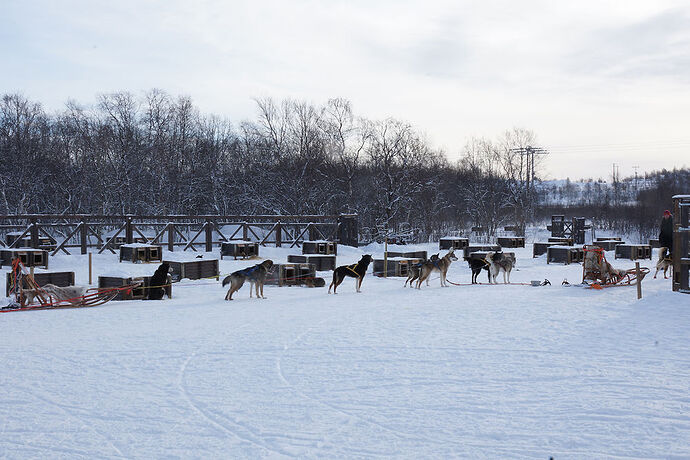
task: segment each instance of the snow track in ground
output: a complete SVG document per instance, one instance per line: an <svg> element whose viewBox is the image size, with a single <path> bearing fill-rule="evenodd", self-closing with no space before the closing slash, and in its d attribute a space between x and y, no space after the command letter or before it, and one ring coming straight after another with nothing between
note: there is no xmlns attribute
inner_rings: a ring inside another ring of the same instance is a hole
<svg viewBox="0 0 690 460"><path fill-rule="evenodd" d="M404 279L365 278L360 295L354 292L354 279L345 280L337 295L326 295L327 288L266 287L267 300L249 299L246 285L232 302L223 301L225 290L216 281L185 281L174 286L172 300L113 302L94 308L0 314L0 455L12 458L392 458L680 458L690 458L690 297L670 292L670 281L645 279L643 301L636 301L634 287L598 291L559 286L562 279L579 282L582 266L546 265L544 258L531 259L530 249L520 249L512 282L549 278L553 286L439 286L438 278L419 291L402 287ZM95 256L97 272L150 273L156 266L118 264L115 256ZM78 281L86 279L82 256L59 256L50 261L54 270L76 267ZM471 278L465 262L454 262L448 280L466 283ZM279 262L295 250L262 248L262 254ZM362 251L342 247L339 264L356 262ZM223 260L220 269L226 273L253 263ZM613 265L627 268L632 262L619 260Z"/></svg>

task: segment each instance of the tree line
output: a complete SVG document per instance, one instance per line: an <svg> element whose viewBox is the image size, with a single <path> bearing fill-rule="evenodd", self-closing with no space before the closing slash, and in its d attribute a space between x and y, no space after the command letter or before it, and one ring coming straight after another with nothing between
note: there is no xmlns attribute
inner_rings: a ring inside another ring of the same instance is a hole
<svg viewBox="0 0 690 460"><path fill-rule="evenodd" d="M469 139L459 160L451 163L443 152L432 147L423 134L408 123L394 118L371 120L356 115L347 99L332 99L321 105L292 100L256 99L256 118L238 123L200 112L188 96L173 96L155 88L138 97L125 91L98 95L95 104L85 105L71 100L58 113L46 113L41 104L18 94L3 94L0 105L0 214L44 213L155 214L274 214L291 215L357 213L364 239L378 239L396 232L416 241L478 226L493 235L502 225L524 225L538 218L539 191L530 185L526 160L519 150L536 143L534 132L513 128L492 139Z"/></svg>

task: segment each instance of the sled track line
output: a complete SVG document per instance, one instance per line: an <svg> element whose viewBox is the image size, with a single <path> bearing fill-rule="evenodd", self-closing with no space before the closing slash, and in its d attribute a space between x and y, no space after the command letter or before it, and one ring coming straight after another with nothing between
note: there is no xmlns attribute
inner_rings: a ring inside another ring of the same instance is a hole
<svg viewBox="0 0 690 460"><path fill-rule="evenodd" d="M396 436L403 439L417 441L427 441L434 444L459 446L460 444L452 441L435 439L425 436L418 436L392 428L375 421L347 411L310 395L300 390L293 384L287 380L282 369L281 361L286 352L293 346L301 341L303 337L319 326L326 322L329 319L325 319L310 327L295 338L292 342L284 345L283 352L279 354L276 360L276 366L279 377L292 391L306 399L326 407L349 418L357 420L370 425L375 426Z"/></svg>
<svg viewBox="0 0 690 460"><path fill-rule="evenodd" d="M266 450L282 456L295 457L289 453L285 452L268 445L260 439L253 439L257 437L252 434L248 435L239 433L239 429L250 430L246 427L225 417L220 418L227 420L228 423L233 425L232 427L222 422L224 420L217 420L218 416L215 416L195 403L185 383L185 376L189 363L198 355L198 351L194 351L187 358L181 367L178 374L177 385L179 390L184 397L188 405L204 419L210 424L221 431L231 435L241 441L247 442L257 447L257 448ZM250 325L247 323L237 328L238 329Z"/></svg>
<svg viewBox="0 0 690 460"><path fill-rule="evenodd" d="M64 405L58 403L50 399L40 395L26 388L21 388L27 393L39 400L49 404L57 408L69 417L76 420L89 430L89 431L105 440L107 444L116 452L119 457L124 458L128 458L128 456L124 455L121 450L117 447L109 437L94 428L82 418L75 414ZM57 449L46 447L46 449L52 450L58 452L62 452L66 449ZM72 449L68 450L72 452Z"/></svg>

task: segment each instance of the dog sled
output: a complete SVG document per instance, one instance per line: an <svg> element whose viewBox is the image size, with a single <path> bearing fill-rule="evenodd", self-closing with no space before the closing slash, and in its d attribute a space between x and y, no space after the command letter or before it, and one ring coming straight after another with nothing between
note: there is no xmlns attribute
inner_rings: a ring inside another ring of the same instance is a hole
<svg viewBox="0 0 690 460"><path fill-rule="evenodd" d="M98 306L113 300L122 289L133 289L137 285L109 288L91 288L86 290L83 295L66 298L60 298L53 292L38 285L19 259L15 259L12 266L13 274L10 289L10 297L14 300L8 305L0 308L0 312L55 309L62 308L74 308ZM29 303L25 293L29 289L32 294Z"/></svg>
<svg viewBox="0 0 690 460"><path fill-rule="evenodd" d="M639 271L635 268L626 270L620 269L615 269L606 259L603 248L592 245L585 245L583 249L585 254L583 264L583 277L582 284L595 289L599 289L617 286L631 286L641 282L650 271L648 267L640 267Z"/></svg>

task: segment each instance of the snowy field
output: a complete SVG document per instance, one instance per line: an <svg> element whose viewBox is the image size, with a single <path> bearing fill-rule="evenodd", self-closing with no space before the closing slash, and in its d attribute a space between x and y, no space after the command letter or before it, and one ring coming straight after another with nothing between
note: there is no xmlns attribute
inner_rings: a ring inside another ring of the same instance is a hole
<svg viewBox="0 0 690 460"><path fill-rule="evenodd" d="M358 295L351 277L341 285L337 296L326 295L327 288L265 287L266 300L249 299L248 284L228 303L219 281L183 281L174 287L172 300L114 302L93 308L3 313L0 319L0 458L490 458L587 459L690 458L690 296L672 293L669 280L647 278L643 284L644 298L638 302L634 286L597 290L560 286L564 278L575 284L581 280L581 265L547 265L544 256L532 260L530 247L519 250L512 282L549 279L553 286L439 286L438 277L420 291L405 289L401 278L379 279L368 274ZM95 274L151 275L157 266L118 263L116 255L94 255ZM51 257L51 270L76 271L78 285L88 281L85 255ZM383 255L380 245L357 249L339 247L338 264L355 263L361 254ZM470 283L470 271L461 259L452 265L447 279L456 283ZM261 248L261 255L280 263L297 250ZM221 260L221 272L225 274L258 262ZM618 268L631 268L632 261L610 260ZM417 247L437 253L435 244ZM2 268L2 292L8 267Z"/></svg>

